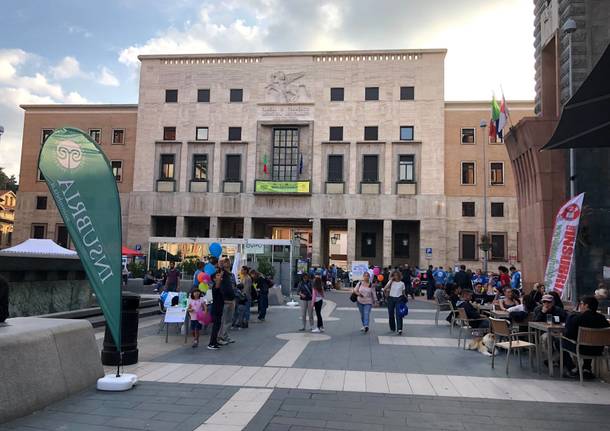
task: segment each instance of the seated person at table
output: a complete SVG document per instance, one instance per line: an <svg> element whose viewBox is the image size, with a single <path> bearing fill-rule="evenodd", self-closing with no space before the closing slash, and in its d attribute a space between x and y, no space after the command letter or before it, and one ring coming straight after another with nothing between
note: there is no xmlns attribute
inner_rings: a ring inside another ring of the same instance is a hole
<svg viewBox="0 0 610 431"><path fill-rule="evenodd" d="M534 302L541 304L542 298L545 294L545 285L542 283L535 283L532 290L533 298Z"/></svg>
<svg viewBox="0 0 610 431"><path fill-rule="evenodd" d="M436 283L436 289L434 292L434 297L437 303L441 305L448 305L449 301L449 297L446 292L442 284L438 283Z"/></svg>
<svg viewBox="0 0 610 431"><path fill-rule="evenodd" d="M563 310L564 309L564 305L559 294L555 291L553 290L547 293L552 296L554 300L554 305L562 309Z"/></svg>
<svg viewBox="0 0 610 431"><path fill-rule="evenodd" d="M554 305L554 299L552 295L547 294L542 297L542 304L537 306L534 310L534 314L533 319L534 322L547 322L547 315L559 317L560 322L565 322L566 318L566 312L561 308Z"/></svg>
<svg viewBox="0 0 610 431"><path fill-rule="evenodd" d="M457 304L459 300L459 295L461 292L461 288L454 283L450 283L445 286L445 293L447 297L449 302L453 305L454 308L457 308ZM450 314L446 317L447 322L452 323L452 313L448 313Z"/></svg>
<svg viewBox="0 0 610 431"><path fill-rule="evenodd" d="M462 302L458 306L464 309L469 320L470 319L480 319L481 317L479 311L473 306L471 302L473 297L473 292L470 290L462 290ZM488 328L490 324L488 320L477 320L469 322L472 328Z"/></svg>
<svg viewBox="0 0 610 431"><path fill-rule="evenodd" d="M514 290L509 286L504 288L504 298L499 300L498 305L500 309L505 311L512 307L520 304L520 302L516 295Z"/></svg>
<svg viewBox="0 0 610 431"><path fill-rule="evenodd" d="M597 313L598 305L598 300L592 296L586 296L581 299L578 309L578 313L574 313L568 317L564 333L565 337L577 342L579 327L594 328L605 328L610 326L610 324L602 314ZM570 353L569 352L575 353L575 342L562 340L564 350L564 362L567 368L566 376L570 377L574 377L578 375L578 371ZM585 355L601 355L603 351L603 347L589 346L582 346L579 352ZM592 372L592 360L585 358L583 366L583 378L591 379L595 377Z"/></svg>
<svg viewBox="0 0 610 431"><path fill-rule="evenodd" d="M526 322L528 317L531 312L532 314L537 305L533 298L534 298L534 291L524 295L522 299L522 303L518 305L511 307L507 310L509 313L509 317L512 322L521 323Z"/></svg>
<svg viewBox="0 0 610 431"><path fill-rule="evenodd" d="M605 287L603 283L599 283L598 287L595 291L595 298L599 301L598 309L603 313L607 312L607 311L610 306L610 299L608 294L608 290Z"/></svg>

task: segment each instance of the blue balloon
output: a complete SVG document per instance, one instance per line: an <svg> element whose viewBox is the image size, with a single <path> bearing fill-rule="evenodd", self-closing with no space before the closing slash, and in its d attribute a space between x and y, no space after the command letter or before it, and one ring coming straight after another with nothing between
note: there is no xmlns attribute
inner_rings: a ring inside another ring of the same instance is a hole
<svg viewBox="0 0 610 431"><path fill-rule="evenodd" d="M209 249L211 255L216 257L218 258L221 256L222 252L222 246L218 243L215 242L215 243L210 244Z"/></svg>
<svg viewBox="0 0 610 431"><path fill-rule="evenodd" d="M216 270L215 266L210 263L207 263L204 267L204 272L208 274L211 278L216 272Z"/></svg>

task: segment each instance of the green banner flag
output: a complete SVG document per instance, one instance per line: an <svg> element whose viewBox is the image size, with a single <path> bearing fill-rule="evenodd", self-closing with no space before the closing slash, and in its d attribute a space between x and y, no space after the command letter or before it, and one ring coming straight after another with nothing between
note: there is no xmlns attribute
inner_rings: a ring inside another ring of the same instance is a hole
<svg viewBox="0 0 610 431"><path fill-rule="evenodd" d="M62 128L55 131L46 139L40 151L39 166L66 226L104 315L118 350L121 346L121 275L122 263L121 248L122 244L120 203L117 185L108 160L100 148L89 135L76 128Z"/></svg>

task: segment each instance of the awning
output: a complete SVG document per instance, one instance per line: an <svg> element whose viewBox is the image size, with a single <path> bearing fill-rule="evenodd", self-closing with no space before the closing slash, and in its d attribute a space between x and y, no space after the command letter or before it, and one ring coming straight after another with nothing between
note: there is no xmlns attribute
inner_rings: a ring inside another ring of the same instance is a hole
<svg viewBox="0 0 610 431"><path fill-rule="evenodd" d="M610 46L609 44L604 53L581 86L567 103L564 108L557 127L552 137L542 150L555 149L580 148L610 147Z"/></svg>
<svg viewBox="0 0 610 431"><path fill-rule="evenodd" d="M25 257L56 258L61 258L78 259L78 255L75 251L61 247L53 241L49 239L29 239L13 247L1 250L0 251L0 256Z"/></svg>
<svg viewBox="0 0 610 431"><path fill-rule="evenodd" d="M138 256L142 256L144 255L140 252L136 250L128 248L129 247L122 246L122 255L124 256L131 257Z"/></svg>

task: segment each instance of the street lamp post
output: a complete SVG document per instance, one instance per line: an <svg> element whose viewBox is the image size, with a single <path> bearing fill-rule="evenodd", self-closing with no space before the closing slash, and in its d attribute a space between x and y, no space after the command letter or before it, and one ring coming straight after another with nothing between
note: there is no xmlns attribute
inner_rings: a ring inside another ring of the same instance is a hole
<svg viewBox="0 0 610 431"><path fill-rule="evenodd" d="M576 22L571 18L567 19L562 28L563 32L568 35L568 84L569 96L568 100L572 97L573 91L573 74L572 67L573 63L572 56L572 34L577 30ZM575 179L575 169L574 148L569 148L569 174L570 196L572 199L576 194Z"/></svg>
<svg viewBox="0 0 610 431"><path fill-rule="evenodd" d="M486 148L486 140L485 131L487 124L487 120L480 120L480 128L482 137L483 151L483 165L484 175L483 192L484 222L483 220L484 225L483 230L484 230L483 259L483 270L486 275L488 268L488 255L489 245L487 223L487 173Z"/></svg>

